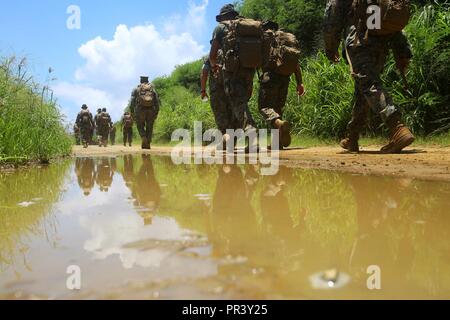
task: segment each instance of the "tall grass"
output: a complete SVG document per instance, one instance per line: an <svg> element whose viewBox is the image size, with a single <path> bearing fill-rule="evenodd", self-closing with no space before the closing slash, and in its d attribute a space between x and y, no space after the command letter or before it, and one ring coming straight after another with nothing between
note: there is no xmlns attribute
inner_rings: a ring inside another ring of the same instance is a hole
<svg viewBox="0 0 450 320"><path fill-rule="evenodd" d="M71 148L71 140L63 125L62 116L47 85L43 87L36 83L27 72L25 58L19 61L14 57L2 59L0 63L0 162L23 162L36 160L45 162L53 157L70 154Z"/></svg>

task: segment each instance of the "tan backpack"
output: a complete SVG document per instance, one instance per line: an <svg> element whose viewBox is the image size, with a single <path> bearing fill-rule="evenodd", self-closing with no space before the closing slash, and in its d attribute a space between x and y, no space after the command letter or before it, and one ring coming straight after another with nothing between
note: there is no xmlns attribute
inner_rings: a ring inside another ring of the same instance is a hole
<svg viewBox="0 0 450 320"><path fill-rule="evenodd" d="M275 40L273 48L271 50L271 56L269 59L269 66L275 73L286 76L290 76L296 72L300 57L300 46L298 41L294 34L282 31L277 31L275 34Z"/></svg>
<svg viewBox="0 0 450 320"><path fill-rule="evenodd" d="M131 116L132 115L125 115L123 118L123 124L125 128L131 128L133 125L133 120Z"/></svg>
<svg viewBox="0 0 450 320"><path fill-rule="evenodd" d="M221 22L226 26L227 30L223 43L224 61L224 66L226 71L233 72L237 71L239 67L255 69L263 65L263 34L264 34L261 22L252 19L242 18L237 18L239 19Z"/></svg>
<svg viewBox="0 0 450 320"><path fill-rule="evenodd" d="M155 96L154 91L152 84L148 83L143 83L138 86L138 92L137 101L139 106L148 107L153 107L154 103Z"/></svg>
<svg viewBox="0 0 450 320"><path fill-rule="evenodd" d="M402 31L407 25L411 16L411 0L374 0L370 1L366 0L354 0L353 5L354 11L358 20L358 28L365 30L366 36L370 35L379 36L390 35ZM369 31L367 24L368 20L373 13L368 13L369 6L377 5L381 10L381 29L370 29Z"/></svg>

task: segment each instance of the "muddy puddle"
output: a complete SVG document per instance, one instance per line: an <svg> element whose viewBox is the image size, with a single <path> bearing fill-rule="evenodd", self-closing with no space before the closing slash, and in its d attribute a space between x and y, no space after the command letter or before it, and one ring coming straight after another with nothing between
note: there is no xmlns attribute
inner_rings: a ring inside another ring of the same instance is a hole
<svg viewBox="0 0 450 320"><path fill-rule="evenodd" d="M364 176L282 167L276 176L261 176L259 166L223 166L173 165L170 158L145 155L96 158L79 158L47 167L0 174L0 297L10 299L255 299L401 299L424 298L450 299L450 183ZM81 290L69 290L75 279L81 280Z"/></svg>

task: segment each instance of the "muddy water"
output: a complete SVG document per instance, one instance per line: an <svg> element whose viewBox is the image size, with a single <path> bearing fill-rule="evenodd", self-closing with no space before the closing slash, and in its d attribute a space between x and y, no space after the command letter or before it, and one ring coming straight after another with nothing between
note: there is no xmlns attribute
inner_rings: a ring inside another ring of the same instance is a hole
<svg viewBox="0 0 450 320"><path fill-rule="evenodd" d="M115 158L80 158L48 167L0 174L0 298L87 299L106 298L183 299L221 299L225 298L276 299L312 299L323 298L394 299L427 298L450 299L450 184L412 180L362 176L282 167L276 177L260 176L258 166L174 166L169 157L123 156ZM67 271L68 266L79 266L81 273L81 291L67 290L67 280L74 280ZM381 286L381 290L368 290L370 286Z"/></svg>

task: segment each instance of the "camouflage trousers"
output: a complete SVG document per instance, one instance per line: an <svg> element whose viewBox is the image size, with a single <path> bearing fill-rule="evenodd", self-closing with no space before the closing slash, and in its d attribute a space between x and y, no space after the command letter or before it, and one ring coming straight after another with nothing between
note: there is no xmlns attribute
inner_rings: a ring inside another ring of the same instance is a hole
<svg viewBox="0 0 450 320"><path fill-rule="evenodd" d="M131 127L124 127L123 130L123 140L124 144L130 143L129 144L133 143L132 142L133 134L133 128Z"/></svg>
<svg viewBox="0 0 450 320"><path fill-rule="evenodd" d="M283 109L286 103L289 88L290 78L289 76L278 75L272 72L264 73L260 82L259 97L258 102L260 113L272 128L276 119L281 119L283 116Z"/></svg>
<svg viewBox="0 0 450 320"><path fill-rule="evenodd" d="M348 130L350 135L359 135L366 125L368 114L370 110L379 115L385 123L399 119L401 115L398 109L393 103L391 96L383 86L381 78L389 51L388 40L382 37L369 37L368 43L357 44L356 31L354 30L349 35L346 42L346 52L347 56L355 82L355 94L352 119L348 125Z"/></svg>
<svg viewBox="0 0 450 320"><path fill-rule="evenodd" d="M211 108L213 112L218 130L225 134L227 129L238 129L238 124L235 118L225 91L222 74L215 75L210 73L209 83L210 93L210 100Z"/></svg>
<svg viewBox="0 0 450 320"><path fill-rule="evenodd" d="M246 132L255 128L255 123L249 109L249 105L248 103L251 97L253 88L253 81L255 70L251 69L241 69L232 73L224 71L224 86L225 92L233 117L236 122L236 129L242 129Z"/></svg>
<svg viewBox="0 0 450 320"><path fill-rule="evenodd" d="M110 132L109 137L110 135L110 141L111 145L115 145L116 137L116 133L114 132Z"/></svg>
<svg viewBox="0 0 450 320"><path fill-rule="evenodd" d="M157 118L159 111L158 109L138 106L136 110L136 122L139 133L141 138L146 138L150 144L152 141L154 124Z"/></svg>
<svg viewBox="0 0 450 320"><path fill-rule="evenodd" d="M108 141L110 130L109 126L100 126L97 130L98 140L99 138L99 144L100 142L105 145L109 142Z"/></svg>
<svg viewBox="0 0 450 320"><path fill-rule="evenodd" d="M92 128L88 126L83 127L83 125L80 129L81 140L82 144L89 144L92 142L92 138L93 128Z"/></svg>

